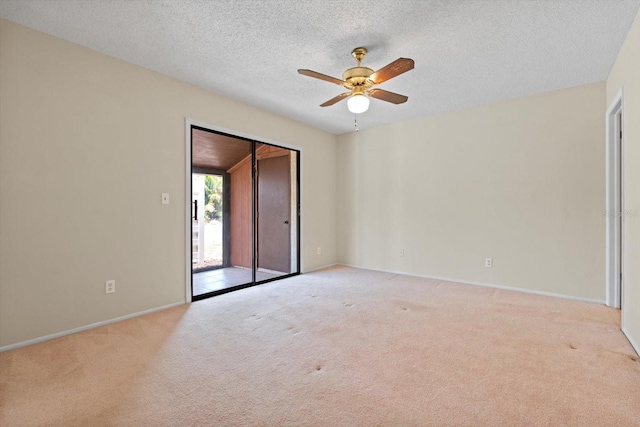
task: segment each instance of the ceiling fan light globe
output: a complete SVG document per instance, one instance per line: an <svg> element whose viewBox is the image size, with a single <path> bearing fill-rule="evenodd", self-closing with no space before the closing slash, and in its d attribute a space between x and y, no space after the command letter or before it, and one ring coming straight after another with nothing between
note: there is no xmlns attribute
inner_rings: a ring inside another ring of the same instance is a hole
<svg viewBox="0 0 640 427"><path fill-rule="evenodd" d="M369 105L370 101L366 96L359 94L355 94L348 99L347 104L349 111L353 113L358 114L362 113L368 110Z"/></svg>

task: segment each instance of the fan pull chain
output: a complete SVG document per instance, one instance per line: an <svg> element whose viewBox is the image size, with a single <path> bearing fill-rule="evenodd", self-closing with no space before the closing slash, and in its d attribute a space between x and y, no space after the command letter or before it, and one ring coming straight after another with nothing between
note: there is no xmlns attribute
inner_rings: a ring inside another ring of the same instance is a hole
<svg viewBox="0 0 640 427"><path fill-rule="evenodd" d="M354 122L355 132L359 132L359 129L357 121L357 114L354 113Z"/></svg>

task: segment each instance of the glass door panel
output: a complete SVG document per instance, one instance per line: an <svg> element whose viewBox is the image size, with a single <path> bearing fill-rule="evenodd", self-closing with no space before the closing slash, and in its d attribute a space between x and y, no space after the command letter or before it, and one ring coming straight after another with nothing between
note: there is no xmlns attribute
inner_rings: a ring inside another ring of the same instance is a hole
<svg viewBox="0 0 640 427"><path fill-rule="evenodd" d="M257 144L256 152L257 172L256 186L257 200L257 264L256 281L263 281L298 272L298 194L297 183L298 157L296 151L266 144Z"/></svg>
<svg viewBox="0 0 640 427"><path fill-rule="evenodd" d="M193 229L192 233L192 295L194 300L200 299L253 283L252 198L252 142L204 129L192 127L192 209L198 209L192 218Z"/></svg>

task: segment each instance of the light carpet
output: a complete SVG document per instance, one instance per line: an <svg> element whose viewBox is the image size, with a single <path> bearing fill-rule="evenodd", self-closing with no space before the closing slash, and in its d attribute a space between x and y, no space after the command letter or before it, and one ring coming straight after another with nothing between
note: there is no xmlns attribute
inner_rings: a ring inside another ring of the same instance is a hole
<svg viewBox="0 0 640 427"><path fill-rule="evenodd" d="M336 267L271 283L0 354L0 426L627 426L640 425L640 362L619 328L619 311L596 304L343 267Z"/></svg>

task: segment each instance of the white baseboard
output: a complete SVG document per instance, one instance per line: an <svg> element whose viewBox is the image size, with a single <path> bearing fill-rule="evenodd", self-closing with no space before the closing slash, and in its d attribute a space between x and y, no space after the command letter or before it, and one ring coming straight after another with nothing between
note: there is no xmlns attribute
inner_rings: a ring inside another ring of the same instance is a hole
<svg viewBox="0 0 640 427"><path fill-rule="evenodd" d="M601 300L591 299L573 296L553 293L523 288L512 287L487 283L462 280L451 278L414 274L398 271L374 269L348 264L338 264L344 266L367 270L389 273L435 280L445 281L469 285L486 287L518 292L540 295L592 303L605 305L605 301Z"/></svg>
<svg viewBox="0 0 640 427"><path fill-rule="evenodd" d="M305 274L324 269L338 265L372 271L375 271L428 279L445 281L463 284L494 288L560 298L599 304L605 304L605 300L597 300L527 289L511 287L486 283L469 281L442 277L412 274L399 271L375 269L354 265L339 263L334 263L327 265L318 267L302 272ZM0 352L8 351L76 333L119 322L125 320L156 312L186 304L183 302L177 302L175 303L150 309L119 317L99 322L29 340L1 347ZM640 355L640 346L637 345L623 326L622 330L636 352Z"/></svg>
<svg viewBox="0 0 640 427"><path fill-rule="evenodd" d="M623 333L635 351L638 356L640 356L640 345L637 344L628 332L625 327L622 327L621 329Z"/></svg>
<svg viewBox="0 0 640 427"><path fill-rule="evenodd" d="M324 269L338 265L342 265L344 264L334 263L332 264L330 264L314 268L307 270L302 271L302 274L305 274L313 272Z"/></svg>
<svg viewBox="0 0 640 427"><path fill-rule="evenodd" d="M94 323L64 331L29 340L1 347L0 348L0 352L8 351L27 346L76 333L115 323L159 311L160 311L186 304L183 301L142 311L108 320Z"/></svg>

